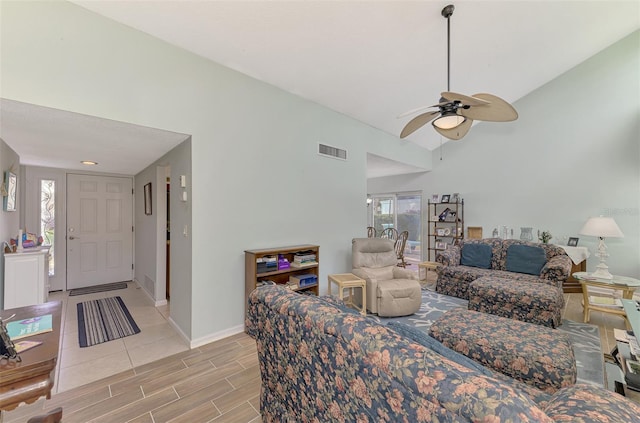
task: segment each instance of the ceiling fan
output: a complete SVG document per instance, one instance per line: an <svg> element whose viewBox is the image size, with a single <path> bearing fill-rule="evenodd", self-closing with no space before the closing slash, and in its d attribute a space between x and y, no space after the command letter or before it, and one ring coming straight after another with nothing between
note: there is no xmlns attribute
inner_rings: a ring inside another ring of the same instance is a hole
<svg viewBox="0 0 640 423"><path fill-rule="evenodd" d="M399 116L399 118L413 114L431 108L437 108L438 110L430 111L420 114L407 123L400 134L400 138L405 138L429 122L433 120L432 124L436 131L445 137L454 140L459 140L467 134L474 120L501 122L512 121L518 119L518 113L508 102L494 95L483 93L468 96L449 91L450 87L450 19L454 10L454 5L447 5L442 11L442 16L447 19L447 91L441 93L440 102L432 106L424 107L410 111Z"/></svg>

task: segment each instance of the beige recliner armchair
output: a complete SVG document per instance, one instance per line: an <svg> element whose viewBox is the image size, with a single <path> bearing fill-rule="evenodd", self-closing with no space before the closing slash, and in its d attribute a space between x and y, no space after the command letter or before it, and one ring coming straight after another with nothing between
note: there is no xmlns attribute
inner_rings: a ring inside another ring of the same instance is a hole
<svg viewBox="0 0 640 423"><path fill-rule="evenodd" d="M412 314L419 310L421 303L421 288L415 273L397 266L397 257L394 246L394 241L380 238L355 238L352 242L352 254L353 274L366 280L366 301L369 311L380 316L387 317L403 316Z"/></svg>

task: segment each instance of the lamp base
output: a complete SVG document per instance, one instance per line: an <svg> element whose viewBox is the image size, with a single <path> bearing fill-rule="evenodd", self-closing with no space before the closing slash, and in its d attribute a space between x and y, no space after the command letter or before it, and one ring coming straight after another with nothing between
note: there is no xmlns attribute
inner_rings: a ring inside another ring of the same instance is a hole
<svg viewBox="0 0 640 423"><path fill-rule="evenodd" d="M606 279L608 280L613 279L613 275L608 271L608 267L605 263L600 263L596 268L596 270L592 273L589 276L601 279Z"/></svg>

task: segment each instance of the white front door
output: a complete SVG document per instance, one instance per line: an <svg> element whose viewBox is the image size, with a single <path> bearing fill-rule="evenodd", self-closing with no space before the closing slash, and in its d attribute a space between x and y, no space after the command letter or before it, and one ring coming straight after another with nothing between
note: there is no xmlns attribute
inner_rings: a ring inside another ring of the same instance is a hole
<svg viewBox="0 0 640 423"><path fill-rule="evenodd" d="M132 178L69 174L67 180L67 289L78 288L108 283L133 280L133 210Z"/></svg>

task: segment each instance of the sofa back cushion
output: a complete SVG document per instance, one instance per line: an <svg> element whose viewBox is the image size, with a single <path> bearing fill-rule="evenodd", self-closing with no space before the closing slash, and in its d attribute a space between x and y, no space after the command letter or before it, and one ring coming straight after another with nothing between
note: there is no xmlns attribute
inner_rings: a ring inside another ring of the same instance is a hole
<svg viewBox="0 0 640 423"><path fill-rule="evenodd" d="M512 245L508 247L506 258L506 271L535 275L539 275L547 260L545 249L537 246L523 245Z"/></svg>
<svg viewBox="0 0 640 423"><path fill-rule="evenodd" d="M465 243L461 249L461 259L460 264L462 265L487 269L491 269L492 250L490 245L477 243Z"/></svg>
<svg viewBox="0 0 640 423"><path fill-rule="evenodd" d="M375 279L381 281L394 279L393 271L395 266L388 266L384 267L377 268L371 267L372 268L366 267L361 268L362 271L367 274L370 279Z"/></svg>
<svg viewBox="0 0 640 423"><path fill-rule="evenodd" d="M465 245L488 245L491 249L491 262L490 269L499 270L505 270L499 267L502 254L502 248L503 240L499 238L485 238L483 239L466 239L461 241L460 246L461 250Z"/></svg>

